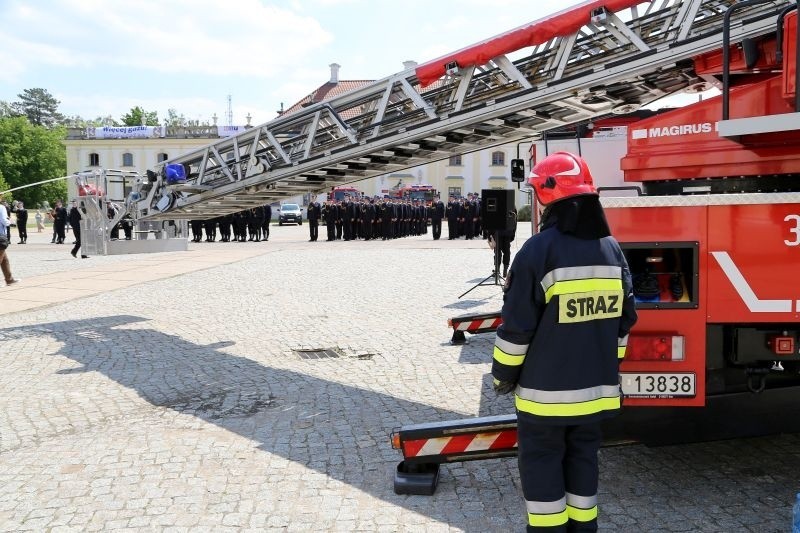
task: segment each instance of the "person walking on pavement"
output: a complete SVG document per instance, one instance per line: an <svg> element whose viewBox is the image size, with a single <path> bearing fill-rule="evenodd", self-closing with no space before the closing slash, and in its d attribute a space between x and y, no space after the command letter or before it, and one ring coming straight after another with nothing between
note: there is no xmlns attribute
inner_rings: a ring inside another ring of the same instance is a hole
<svg viewBox="0 0 800 533"><path fill-rule="evenodd" d="M4 201L0 201L0 270L2 272L6 285L11 285L18 282L19 280L13 277L9 260L8 261L7 250L9 243L7 232L10 227L11 220Z"/></svg>
<svg viewBox="0 0 800 533"><path fill-rule="evenodd" d="M43 218L44 218L41 212L42 211L37 210L35 215L35 219L37 227L37 233L41 233L45 228Z"/></svg>
<svg viewBox="0 0 800 533"><path fill-rule="evenodd" d="M528 180L544 210L541 231L529 239L516 255L505 283L501 326L497 329L492 368L494 389L499 395L514 391L518 423L518 461L526 506L528 531L597 531L598 451L601 441L600 420L617 414L620 408L619 362L624 355L628 333L637 320L629 267L617 241L612 237L586 161L568 152L555 152L534 166Z"/></svg>
<svg viewBox="0 0 800 533"><path fill-rule="evenodd" d="M317 241L318 237L318 231L319 221L321 214L321 209L320 205L313 197L307 208L307 217L309 224L310 237L309 242Z"/></svg>
<svg viewBox="0 0 800 533"><path fill-rule="evenodd" d="M63 244L65 239L65 233L68 213L65 207L63 207L62 202L58 200L54 209L53 208L52 216L54 221L55 243L59 244Z"/></svg>
<svg viewBox="0 0 800 533"><path fill-rule="evenodd" d="M81 247L81 228L80 223L82 216L80 211L77 206L77 202L73 200L68 216L69 222L75 238L75 243L70 253L72 256L77 258L77 253ZM88 256L82 254L80 258L88 258Z"/></svg>
<svg viewBox="0 0 800 533"><path fill-rule="evenodd" d="M16 207L15 212L19 237L19 244L26 244L27 240L27 231L28 211L24 207L23 201L18 201Z"/></svg>

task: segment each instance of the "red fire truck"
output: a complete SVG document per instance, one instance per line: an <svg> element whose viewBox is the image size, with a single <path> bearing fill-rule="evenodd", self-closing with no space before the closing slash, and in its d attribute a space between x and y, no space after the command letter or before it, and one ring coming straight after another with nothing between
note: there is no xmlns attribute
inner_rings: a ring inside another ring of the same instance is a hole
<svg viewBox="0 0 800 533"><path fill-rule="evenodd" d="M336 186L331 189L330 193L328 193L327 199L333 201L343 201L345 197L349 197L355 199L361 198L364 194L363 192L351 186Z"/></svg>
<svg viewBox="0 0 800 533"><path fill-rule="evenodd" d="M414 184L412 185L407 185L392 189L388 193L390 198L395 199L411 200L414 201L418 200L428 204L432 203L438 194L437 190L431 185L427 184Z"/></svg>
<svg viewBox="0 0 800 533"><path fill-rule="evenodd" d="M800 286L795 279L800 269L800 107L797 46L799 35L796 4L776 7L773 31L733 44L729 43L729 13L756 2L735 3L724 17L722 48L694 56L694 71L722 91L719 96L635 122L627 127L627 152L620 162L625 181L641 183L641 194L613 197L614 190L600 193L612 231L625 251L631 269L639 319L630 336L620 375L625 407L703 407L716 396L744 395L754 404L763 390L800 391ZM438 463L512 455L516 453L516 418L512 415L407 426L393 434L393 444L404 452L395 480L395 491L429 495L435 488ZM472 322L484 327L493 317L482 315Z"/></svg>

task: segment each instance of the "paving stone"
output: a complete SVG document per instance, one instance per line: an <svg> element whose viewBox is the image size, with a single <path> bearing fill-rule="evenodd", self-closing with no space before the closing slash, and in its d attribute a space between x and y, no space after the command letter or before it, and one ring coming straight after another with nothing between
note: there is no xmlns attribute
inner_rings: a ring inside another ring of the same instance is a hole
<svg viewBox="0 0 800 533"><path fill-rule="evenodd" d="M0 345L0 530L71 531L107 530L220 531L301 531L512 532L524 530L524 508L515 458L442 466L440 485L434 496L400 496L393 493L392 476L400 455L389 447L389 433L402 424L512 413L511 399L494 397L488 379L493 335L472 336L467 346L450 346L447 319L460 314L497 311L503 303L499 286L480 287L463 300L457 298L491 267L491 253L482 241L430 241L430 236L385 242L307 243L303 227L276 228L268 243L198 243L190 251L230 254L262 247L263 255L163 279L152 276L159 266L139 266L143 280L130 287L4 315ZM785 531L800 482L800 435L777 436L655 448L634 445L601 450L600 531ZM67 249L43 244L24 250L12 246L10 256L15 274L23 278L62 273L79 276L84 265L118 269L147 256L60 261ZM336 359L300 359L292 349L339 348Z"/></svg>

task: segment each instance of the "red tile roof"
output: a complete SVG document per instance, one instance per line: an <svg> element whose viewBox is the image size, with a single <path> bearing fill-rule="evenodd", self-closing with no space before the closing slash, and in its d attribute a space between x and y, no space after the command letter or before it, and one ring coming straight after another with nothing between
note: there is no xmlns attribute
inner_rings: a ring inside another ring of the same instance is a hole
<svg viewBox="0 0 800 533"><path fill-rule="evenodd" d="M337 82L326 82L306 96L285 110L281 116L284 116L296 112L309 106L317 103L330 100L342 94L365 86L374 83L375 80L341 80ZM344 120L357 116L361 112L359 108L345 110L339 114ZM424 89L421 89L418 84L414 85L415 89L424 93L434 90L442 86L443 82L441 80L435 82Z"/></svg>
<svg viewBox="0 0 800 533"><path fill-rule="evenodd" d="M339 95L368 85L374 82L374 80L342 80L337 83L331 82L327 82L320 86L305 97L284 111L283 116L297 111L316 103L329 100ZM342 118L351 118L346 116Z"/></svg>

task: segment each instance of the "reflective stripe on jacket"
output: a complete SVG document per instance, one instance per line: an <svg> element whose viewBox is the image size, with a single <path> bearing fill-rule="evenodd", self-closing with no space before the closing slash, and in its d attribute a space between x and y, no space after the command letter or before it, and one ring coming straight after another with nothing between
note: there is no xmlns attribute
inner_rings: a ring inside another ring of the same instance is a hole
<svg viewBox="0 0 800 533"><path fill-rule="evenodd" d="M514 258L504 299L501 325L497 330L492 369L494 380L517 383L515 403L519 414L544 423L564 424L585 423L609 416L620 408L619 362L624 356L628 332L636 320L630 273L623 253L613 236L589 241L562 233L552 226L529 239Z"/></svg>

